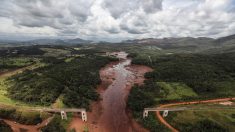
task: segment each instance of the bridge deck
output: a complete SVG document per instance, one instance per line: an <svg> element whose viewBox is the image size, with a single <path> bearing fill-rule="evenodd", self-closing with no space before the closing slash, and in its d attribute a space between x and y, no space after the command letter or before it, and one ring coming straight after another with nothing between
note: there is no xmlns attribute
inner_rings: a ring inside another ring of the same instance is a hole
<svg viewBox="0 0 235 132"><path fill-rule="evenodd" d="M167 111L165 110L172 111L179 111L184 110L187 108L185 107L182 107L178 108L145 108L144 111Z"/></svg>
<svg viewBox="0 0 235 132"><path fill-rule="evenodd" d="M82 112L86 111L86 109L82 109L70 108L72 109L66 108L62 109L58 109L54 108L56 109L50 108L34 108L36 109L31 109L32 111L36 111L51 112L56 112L60 113L61 111L68 112Z"/></svg>
<svg viewBox="0 0 235 132"><path fill-rule="evenodd" d="M167 111L165 110L170 111L180 111L187 110L202 111L208 110L212 109L215 109L219 110L220 109L224 110L225 109L230 110L234 110L235 108L234 106L228 106L224 107L181 107L173 108L175 107L171 108L145 108L144 111Z"/></svg>

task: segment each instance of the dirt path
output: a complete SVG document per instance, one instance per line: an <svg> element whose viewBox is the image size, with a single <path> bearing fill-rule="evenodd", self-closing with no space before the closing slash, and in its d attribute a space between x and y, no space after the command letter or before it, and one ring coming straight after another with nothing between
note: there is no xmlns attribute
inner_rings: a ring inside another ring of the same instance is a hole
<svg viewBox="0 0 235 132"><path fill-rule="evenodd" d="M45 127L53 118L54 117L51 117L45 120L41 123L37 125L26 125L17 123L14 121L4 119L4 123L5 121L11 128L14 132L20 132L21 129L27 130L29 132L39 132L41 128Z"/></svg>
<svg viewBox="0 0 235 132"><path fill-rule="evenodd" d="M39 132L40 129L45 126L50 122L53 117L51 117L45 120L41 123L37 125L26 125L18 123L17 123L14 121L9 120L5 119L2 120L7 123L11 128L14 132L20 132L20 129L24 129L30 132ZM20 73L25 70L28 69L33 69L35 65L31 65L21 68L5 72L0 73L0 77L6 78L16 74ZM12 108L10 107L14 108L14 106L10 106L3 104L0 105L3 108Z"/></svg>
<svg viewBox="0 0 235 132"><path fill-rule="evenodd" d="M161 105L159 108L164 108L172 106L183 105L197 104L201 104L214 103L223 102L228 101L235 100L235 98L224 98L220 99L213 99L211 100L197 101L186 102L174 103ZM162 116L159 111L157 113L156 111L157 117L162 124L163 124L172 131L174 132L178 132L178 130L169 124Z"/></svg>
<svg viewBox="0 0 235 132"><path fill-rule="evenodd" d="M150 67L135 65L131 65L131 59L126 58L127 54L123 52L112 53L121 59L119 62L110 63L105 67L100 70L100 75L102 82L97 88L98 93L99 92L102 99L100 101L92 103L92 112L88 112L88 122L81 125L81 122L79 118L74 118L71 124L69 129L76 128L77 131L80 131L84 129L84 126L88 127L90 132L134 132L132 131L139 132L143 132L148 131L143 128L130 117L131 114L127 112L126 103L129 92L134 83L142 84L144 80L144 74L151 71ZM82 126L79 129L78 126Z"/></svg>
<svg viewBox="0 0 235 132"><path fill-rule="evenodd" d="M24 67L12 70L5 72L0 72L0 77L8 77L19 73L27 69L31 69L35 66L33 65L35 64Z"/></svg>

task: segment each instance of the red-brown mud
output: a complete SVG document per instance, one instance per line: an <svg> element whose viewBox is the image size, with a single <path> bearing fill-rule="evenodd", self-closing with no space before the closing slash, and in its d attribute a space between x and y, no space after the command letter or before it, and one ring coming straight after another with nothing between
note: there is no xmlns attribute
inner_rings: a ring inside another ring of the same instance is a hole
<svg viewBox="0 0 235 132"><path fill-rule="evenodd" d="M131 59L127 59L127 54L124 52L117 52L111 54L117 56L120 60L119 62L111 63L106 66L100 70L100 76L102 81L101 85L98 86L97 90L101 96L101 101L96 102L92 104L92 112L88 112L88 122L81 125L81 121L77 116L77 119L74 118L70 125L69 129L75 128L78 132L84 129L84 127L88 127L90 132L130 132L137 131L141 132L148 131L143 128L131 118L131 114L127 112L126 104L127 100L130 90L134 83L138 84L142 84L144 80L144 74L151 71L152 69L148 67L144 66L136 65L131 65ZM79 128L75 126L82 126Z"/></svg>
<svg viewBox="0 0 235 132"><path fill-rule="evenodd" d="M39 132L41 128L45 127L52 119L54 117L51 117L45 120L41 123L37 125L25 125L17 123L14 121L4 119L4 123L5 121L11 128L14 132L20 132L20 129L24 129L28 131L29 132Z"/></svg>

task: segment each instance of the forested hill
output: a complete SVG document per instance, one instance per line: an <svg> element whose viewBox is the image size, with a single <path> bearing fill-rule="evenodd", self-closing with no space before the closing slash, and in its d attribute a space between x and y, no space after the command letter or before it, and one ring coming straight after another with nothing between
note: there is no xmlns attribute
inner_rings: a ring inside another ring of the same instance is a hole
<svg viewBox="0 0 235 132"><path fill-rule="evenodd" d="M167 54L161 53L162 54L157 53L165 51L154 51L151 49L143 49L145 50L136 49L132 51L130 49L130 57L133 57L132 64L138 64L147 65L153 68L153 72L148 73L144 76L148 79L143 86L136 86L132 88L128 100L128 106L133 112L134 117L139 121L147 128L151 131L156 131L160 129L162 131L167 130L159 123L154 114L150 114L149 118L145 119L142 119L143 108L154 107L167 103L180 102L220 98L235 97L235 52L230 48L227 53L226 50L220 49L206 53L178 53ZM234 131L233 126L231 111L226 111L222 114L216 110L211 109L209 113L203 112L173 112L167 120L174 123L175 127L182 131L201 130L230 131ZM226 125L220 125L226 122ZM184 120L180 119L185 116Z"/></svg>
<svg viewBox="0 0 235 132"><path fill-rule="evenodd" d="M68 62L62 61L49 61L54 63L48 66L39 68L34 70L28 70L20 74L14 76L8 79L8 83L12 85L8 88L8 93L11 98L29 103L44 105L49 105L55 102L57 98L62 96L62 100L64 104L70 107L83 107L88 108L90 100L96 100L100 97L96 92L96 87L100 82L99 69L114 59L106 57L91 54L84 57L77 57Z"/></svg>

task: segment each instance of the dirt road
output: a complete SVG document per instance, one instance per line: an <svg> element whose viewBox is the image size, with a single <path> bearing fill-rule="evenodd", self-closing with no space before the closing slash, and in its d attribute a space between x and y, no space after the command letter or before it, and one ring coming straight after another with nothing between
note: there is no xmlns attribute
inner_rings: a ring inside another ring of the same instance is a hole
<svg viewBox="0 0 235 132"><path fill-rule="evenodd" d="M186 102L174 103L161 105L159 108L164 108L172 106L183 105L197 104L201 104L214 103L223 102L228 101L235 100L235 98L224 98L220 99L214 99L210 100L196 101ZM157 113L156 111L157 117L162 124L163 124L172 131L174 132L178 132L178 130L169 124L162 116L159 111Z"/></svg>
<svg viewBox="0 0 235 132"><path fill-rule="evenodd" d="M5 122L11 127L14 132L20 132L20 129L24 129L30 132L39 132L40 129L45 126L50 122L53 117L51 117L45 120L41 123L37 125L26 125L18 123L17 123L14 121L9 120L5 119L3 119L4 121ZM29 66L28 66L21 68L5 72L1 73L0 72L0 77L6 78L19 73L27 69L31 69L34 68L35 65L31 65ZM3 108L16 108L14 107L18 108L15 106L13 106L4 104L0 104L0 107ZM32 107L33 108L28 107L29 111L31 110L29 109L35 109ZM19 107L21 106L17 106Z"/></svg>
<svg viewBox="0 0 235 132"><path fill-rule="evenodd" d="M33 69L35 67L36 69L35 64L33 64L25 67L24 67L12 70L5 72L0 72L0 77L9 77L16 74L20 73L25 70L28 69Z"/></svg>
<svg viewBox="0 0 235 132"><path fill-rule="evenodd" d="M51 117L45 120L41 123L37 125L25 125L17 123L14 121L4 119L4 123L5 121L11 128L14 132L20 132L21 129L27 130L29 132L39 132L39 131L41 128L46 126L53 118L54 117Z"/></svg>

